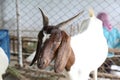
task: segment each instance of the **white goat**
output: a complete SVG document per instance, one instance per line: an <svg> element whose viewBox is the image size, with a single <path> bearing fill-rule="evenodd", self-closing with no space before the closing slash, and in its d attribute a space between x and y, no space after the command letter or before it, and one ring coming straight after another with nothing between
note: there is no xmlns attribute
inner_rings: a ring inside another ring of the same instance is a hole
<svg viewBox="0 0 120 80"><path fill-rule="evenodd" d="M108 48L106 40L103 34L102 22L94 16L93 12L91 10L90 12L90 19L87 20L87 21L83 21L83 27L88 26L87 30L82 33L72 37L71 40L71 46L75 54L75 62L72 67L69 73L71 77L72 80L88 80L89 75L91 71L96 70L98 69L105 60L107 56ZM88 22L87 25L84 26L85 23L86 25L86 22Z"/></svg>

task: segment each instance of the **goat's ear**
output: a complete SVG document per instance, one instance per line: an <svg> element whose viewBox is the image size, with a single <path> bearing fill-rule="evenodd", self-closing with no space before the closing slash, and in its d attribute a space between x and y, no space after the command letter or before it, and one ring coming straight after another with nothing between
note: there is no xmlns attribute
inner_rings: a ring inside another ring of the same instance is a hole
<svg viewBox="0 0 120 80"><path fill-rule="evenodd" d="M49 21L48 17L44 14L42 10L39 8L39 9L41 12L43 20L43 24L44 26L48 26L49 22Z"/></svg>
<svg viewBox="0 0 120 80"><path fill-rule="evenodd" d="M66 70L69 71L70 71L71 68L75 61L75 56L73 51L71 47L71 51L70 49L71 53L70 56L65 67Z"/></svg>
<svg viewBox="0 0 120 80"><path fill-rule="evenodd" d="M60 72L62 72L64 70L67 63L71 53L71 50L70 49L72 48L70 47L70 37L67 34L65 34L65 32L62 32L62 36L63 36L62 41L58 49L58 51L57 51L57 55L56 54L55 65L54 65L54 70L55 70L55 72L59 73ZM63 34L64 33L64 34Z"/></svg>
<svg viewBox="0 0 120 80"><path fill-rule="evenodd" d="M85 11L81 11L81 12L69 19L60 23L56 25L58 28L61 28L65 26L70 23L72 22L70 21L72 21L83 13Z"/></svg>

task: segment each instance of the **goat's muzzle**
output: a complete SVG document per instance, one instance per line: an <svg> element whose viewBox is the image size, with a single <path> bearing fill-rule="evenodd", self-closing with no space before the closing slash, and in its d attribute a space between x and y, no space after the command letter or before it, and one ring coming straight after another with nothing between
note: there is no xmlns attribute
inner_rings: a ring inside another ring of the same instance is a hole
<svg viewBox="0 0 120 80"><path fill-rule="evenodd" d="M39 69L43 69L47 67L48 63L48 60L44 59L38 59L37 65Z"/></svg>

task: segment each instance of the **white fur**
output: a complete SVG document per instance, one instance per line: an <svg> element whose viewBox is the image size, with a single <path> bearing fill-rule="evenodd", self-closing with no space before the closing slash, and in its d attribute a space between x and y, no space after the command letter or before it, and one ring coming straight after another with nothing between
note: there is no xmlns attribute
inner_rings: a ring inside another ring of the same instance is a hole
<svg viewBox="0 0 120 80"><path fill-rule="evenodd" d="M102 22L99 20L94 16L90 18L90 21L89 21L87 30L80 34L76 35L71 38L71 47L72 47L75 54L75 63L72 67L69 73L71 78L71 80L88 80L89 76L89 73L94 70L97 70L98 66L99 68L105 60L107 56L108 50L108 48L106 40L103 34Z"/></svg>
<svg viewBox="0 0 120 80"><path fill-rule="evenodd" d="M46 34L44 30L43 33L44 36L42 40L42 45L40 46L43 46L45 41L47 41L45 40L50 38L50 34Z"/></svg>
<svg viewBox="0 0 120 80"><path fill-rule="evenodd" d="M29 55L26 59L27 62L32 62L33 59L36 53L36 51L33 52L33 53Z"/></svg>
<svg viewBox="0 0 120 80"><path fill-rule="evenodd" d="M7 56L1 47L0 48L0 80L2 80L2 75L5 73L9 63L8 57Z"/></svg>

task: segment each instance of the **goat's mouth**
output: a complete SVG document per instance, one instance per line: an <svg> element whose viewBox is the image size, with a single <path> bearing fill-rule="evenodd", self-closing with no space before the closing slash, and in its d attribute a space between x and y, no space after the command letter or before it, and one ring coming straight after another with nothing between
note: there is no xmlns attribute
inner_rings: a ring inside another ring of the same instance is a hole
<svg viewBox="0 0 120 80"><path fill-rule="evenodd" d="M37 64L38 68L40 69L44 69L49 65L49 61L47 59L45 60L39 60Z"/></svg>

